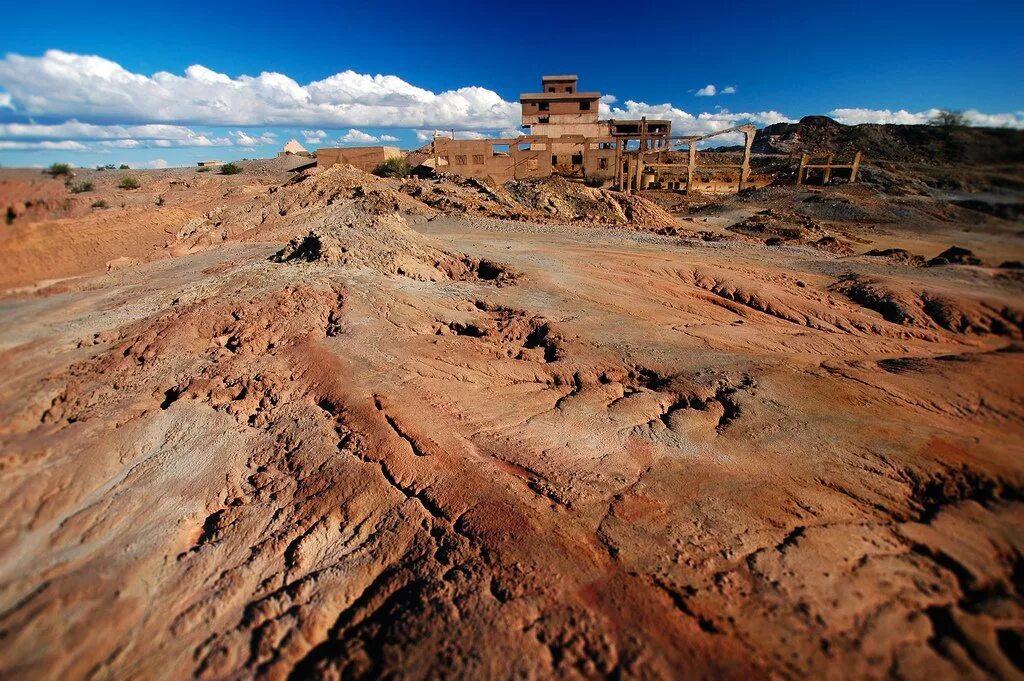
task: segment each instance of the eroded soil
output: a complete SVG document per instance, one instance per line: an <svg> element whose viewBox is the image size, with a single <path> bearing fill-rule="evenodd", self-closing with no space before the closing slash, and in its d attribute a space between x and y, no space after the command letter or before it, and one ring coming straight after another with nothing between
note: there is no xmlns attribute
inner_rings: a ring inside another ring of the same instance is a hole
<svg viewBox="0 0 1024 681"><path fill-rule="evenodd" d="M124 208L15 226L27 241L8 242L0 341L0 675L4 678L793 678L1021 678L1024 667L1024 462L1024 307L1018 270L998 264L1024 259L1019 223L934 200L892 198L870 187L770 188L677 215L671 224L614 225L619 218L593 219L606 199L595 193L577 216L513 203L500 191L338 174L183 178L154 172L141 191L166 197L160 206L132 195ZM76 228L95 245L79 259L62 250L53 272L44 270L46 243ZM973 251L982 264L926 263L953 244ZM120 252L101 239L141 233Z"/></svg>

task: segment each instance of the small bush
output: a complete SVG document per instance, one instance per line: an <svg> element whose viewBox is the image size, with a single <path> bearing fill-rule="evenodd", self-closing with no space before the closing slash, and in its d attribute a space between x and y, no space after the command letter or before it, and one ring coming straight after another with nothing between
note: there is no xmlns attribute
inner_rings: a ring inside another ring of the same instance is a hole
<svg viewBox="0 0 1024 681"><path fill-rule="evenodd" d="M92 208L99 208L104 209L109 207L109 204L105 200L101 199L96 199L91 205Z"/></svg>
<svg viewBox="0 0 1024 681"><path fill-rule="evenodd" d="M6 211L5 221L8 225L12 224L17 216L13 207L14 206L9 206Z"/></svg>
<svg viewBox="0 0 1024 681"><path fill-rule="evenodd" d="M69 191L76 194L79 193L84 193L93 191L94 187L91 182L82 182L70 186Z"/></svg>
<svg viewBox="0 0 1024 681"><path fill-rule="evenodd" d="M156 203L157 206L163 206L165 202L164 196L160 194L157 198Z"/></svg>
<svg viewBox="0 0 1024 681"><path fill-rule="evenodd" d="M197 172L203 173L204 172L209 172L211 167L207 166L203 166L198 168Z"/></svg>
<svg viewBox="0 0 1024 681"><path fill-rule="evenodd" d="M221 166L220 174L225 175L229 175L238 174L242 172L242 168L234 163L228 163Z"/></svg>
<svg viewBox="0 0 1024 681"><path fill-rule="evenodd" d="M396 157L387 160L376 169L375 173L382 177L387 177L404 178L409 176L412 171L412 166L403 158Z"/></svg>
<svg viewBox="0 0 1024 681"><path fill-rule="evenodd" d="M127 170L131 168L130 167L128 164L121 164L119 167L119 169L123 170Z"/></svg>
<svg viewBox="0 0 1024 681"><path fill-rule="evenodd" d="M119 188L127 190L132 190L136 189L140 187L140 183L134 178L130 176L125 176L121 181L118 186Z"/></svg>
<svg viewBox="0 0 1024 681"><path fill-rule="evenodd" d="M112 170L116 169L116 166L113 164L107 164L105 165L97 165L96 168L97 171L101 171Z"/></svg>
<svg viewBox="0 0 1024 681"><path fill-rule="evenodd" d="M43 172L55 178L59 176L71 176L71 166L66 163L54 163Z"/></svg>

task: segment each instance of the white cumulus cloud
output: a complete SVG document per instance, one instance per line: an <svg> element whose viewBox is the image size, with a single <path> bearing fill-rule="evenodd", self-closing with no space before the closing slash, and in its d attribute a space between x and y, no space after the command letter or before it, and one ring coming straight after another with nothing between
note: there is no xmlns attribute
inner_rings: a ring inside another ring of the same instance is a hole
<svg viewBox="0 0 1024 681"><path fill-rule="evenodd" d="M916 125L927 124L942 112L936 108L918 112L912 112L902 109L895 111L888 109L846 108L831 110L828 115L839 122L847 125L870 124L887 124ZM1010 113L988 114L973 109L962 112L967 125L981 127L1002 127L1024 129L1024 111Z"/></svg>
<svg viewBox="0 0 1024 681"><path fill-rule="evenodd" d="M140 142L160 141L159 146L201 147L202 146L227 146L232 144L230 139L222 137L209 137L184 126L160 124L132 125L100 125L85 123L72 119L59 124L15 123L0 123L0 139L23 139L124 140Z"/></svg>
<svg viewBox="0 0 1024 681"><path fill-rule="evenodd" d="M732 112L723 109L713 112L705 112L694 115L669 103L653 104L628 100L620 107L600 104L600 113L603 118L628 119L638 119L645 116L649 119L671 120L672 124L672 135L702 135L721 131L734 126L749 123L764 126L781 122L796 122L783 114L773 110L757 112ZM742 134L723 135L718 141L723 144L742 140Z"/></svg>
<svg viewBox="0 0 1024 681"><path fill-rule="evenodd" d="M277 143L276 136L274 133L266 132L262 134L251 135L243 130L237 130L230 133L235 139L236 144L241 147L250 148L262 145L272 145Z"/></svg>
<svg viewBox="0 0 1024 681"><path fill-rule="evenodd" d="M733 94L737 92L736 86L728 85L721 90L721 94Z"/></svg>
<svg viewBox="0 0 1024 681"><path fill-rule="evenodd" d="M79 142L71 140L55 141L18 141L0 140L0 150L51 150L74 151L87 151L87 147Z"/></svg>
<svg viewBox="0 0 1024 681"><path fill-rule="evenodd" d="M324 130L301 130L304 140L308 144L319 144L326 138L327 134Z"/></svg>
<svg viewBox="0 0 1024 681"><path fill-rule="evenodd" d="M110 148L137 148L143 144L138 140L132 139L120 139L118 140L105 140L99 143L103 146Z"/></svg>
<svg viewBox="0 0 1024 681"><path fill-rule="evenodd" d="M182 75L162 71L149 75L134 73L106 58L48 49L40 58L8 53L0 62L0 83L18 111L30 115L115 118L155 122L229 126L314 126L321 128L398 127L417 128L440 127L478 129L506 127L515 124L519 107L486 88L472 86L436 93L420 88L392 75L371 75L345 71L304 85L283 74L271 72L233 78L199 65L189 66Z"/></svg>
<svg viewBox="0 0 1024 681"><path fill-rule="evenodd" d="M717 92L716 86L712 84L709 84L704 87L696 91L695 95L701 97L706 97L715 96Z"/></svg>
<svg viewBox="0 0 1024 681"><path fill-rule="evenodd" d="M371 144L379 142L378 138L370 134L360 130L354 129L349 129L345 134L337 138L336 143L344 146L347 145Z"/></svg>

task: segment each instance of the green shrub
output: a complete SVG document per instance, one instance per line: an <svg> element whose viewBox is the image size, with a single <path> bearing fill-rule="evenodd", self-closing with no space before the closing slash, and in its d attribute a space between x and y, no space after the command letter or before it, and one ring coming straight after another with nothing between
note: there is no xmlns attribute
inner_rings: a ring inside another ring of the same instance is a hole
<svg viewBox="0 0 1024 681"><path fill-rule="evenodd" d="M140 187L140 183L134 178L130 176L125 176L121 181L118 186L119 188L128 190L132 190L136 189Z"/></svg>
<svg viewBox="0 0 1024 681"><path fill-rule="evenodd" d="M107 164L105 165L97 165L96 168L97 171L101 171L112 170L116 169L116 166L113 164Z"/></svg>
<svg viewBox="0 0 1024 681"><path fill-rule="evenodd" d="M69 191L76 194L79 193L83 193L93 191L94 187L92 183L87 181L85 182L78 183L70 186Z"/></svg>
<svg viewBox="0 0 1024 681"><path fill-rule="evenodd" d="M71 166L66 163L54 163L43 172L55 178L59 176L71 176Z"/></svg>
<svg viewBox="0 0 1024 681"><path fill-rule="evenodd" d="M101 199L96 199L91 205L91 207L104 209L109 207L109 204L105 200Z"/></svg>
<svg viewBox="0 0 1024 681"><path fill-rule="evenodd" d="M403 158L396 157L387 160L376 169L375 173L382 177L389 177L404 178L409 176L412 171L412 166Z"/></svg>
<svg viewBox="0 0 1024 681"><path fill-rule="evenodd" d="M157 206L161 206L165 204L165 200L163 195L159 195L157 198L156 203Z"/></svg>
<svg viewBox="0 0 1024 681"><path fill-rule="evenodd" d="M203 166L198 168L197 172L208 172L210 171L210 167L208 166Z"/></svg>
<svg viewBox="0 0 1024 681"><path fill-rule="evenodd" d="M127 170L131 168L130 167L128 164L121 164L119 167L119 169L123 170Z"/></svg>
<svg viewBox="0 0 1024 681"><path fill-rule="evenodd" d="M12 205L7 207L6 213L5 220L8 225L12 224L17 216L16 215L15 210Z"/></svg>
<svg viewBox="0 0 1024 681"><path fill-rule="evenodd" d="M225 175L230 175L237 174L241 173L243 169L235 163L228 163L221 166L220 174Z"/></svg>

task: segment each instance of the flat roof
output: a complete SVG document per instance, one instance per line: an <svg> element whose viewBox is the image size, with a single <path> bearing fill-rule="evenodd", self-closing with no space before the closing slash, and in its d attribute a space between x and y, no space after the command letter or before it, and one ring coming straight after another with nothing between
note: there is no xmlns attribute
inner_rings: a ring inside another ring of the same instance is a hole
<svg viewBox="0 0 1024 681"><path fill-rule="evenodd" d="M557 81L574 80L578 80L578 75L565 74L567 75L542 75L542 81Z"/></svg>
<svg viewBox="0 0 1024 681"><path fill-rule="evenodd" d="M600 99L600 92L577 92L575 93L522 93L519 100L566 100L591 99Z"/></svg>

